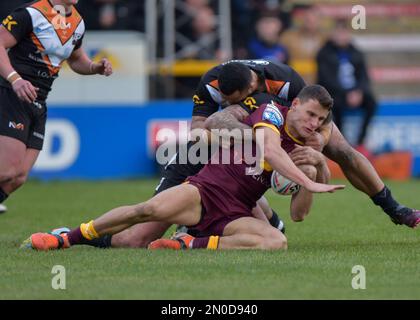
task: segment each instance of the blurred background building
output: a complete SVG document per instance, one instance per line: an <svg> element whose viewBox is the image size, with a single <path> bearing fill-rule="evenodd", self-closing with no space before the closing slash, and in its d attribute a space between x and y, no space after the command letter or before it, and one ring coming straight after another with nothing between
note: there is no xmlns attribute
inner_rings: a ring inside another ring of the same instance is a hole
<svg viewBox="0 0 420 320"><path fill-rule="evenodd" d="M54 88L50 101L49 139L32 175L43 178L96 178L146 176L154 173L154 153L159 133L177 120L189 120L191 113L191 98L202 74L219 63L231 59L263 58L290 64L310 83L318 82L317 56L334 28L334 22L338 19L351 20L357 14L351 11L355 5L362 5L366 10L366 29L350 29L353 44L364 56L372 93L378 104L375 115L369 125L363 142L371 154L379 154L390 151L408 152L414 157L403 165L409 168L409 174L420 175L420 2L416 0L391 1L387 0L329 0L309 1L275 0L80 0L78 7L85 19L88 31L84 44L89 54L97 60L106 55L115 65L115 75L107 80L93 77L82 78L64 69ZM350 141L356 145L360 143L361 110L350 110L343 121L343 130ZM14 7L29 1L0 1L0 16L5 18ZM105 161L112 151L111 161Z"/></svg>

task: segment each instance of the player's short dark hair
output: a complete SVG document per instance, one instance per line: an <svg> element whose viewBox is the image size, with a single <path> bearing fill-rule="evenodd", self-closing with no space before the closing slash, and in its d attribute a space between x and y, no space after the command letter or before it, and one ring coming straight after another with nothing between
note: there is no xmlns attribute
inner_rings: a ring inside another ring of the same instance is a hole
<svg viewBox="0 0 420 320"><path fill-rule="evenodd" d="M301 101L303 103L311 99L318 101L321 106L326 109L330 111L331 111L333 107L334 101L330 94L329 93L323 86L319 85L310 85L305 87L304 87L297 96Z"/></svg>
<svg viewBox="0 0 420 320"><path fill-rule="evenodd" d="M223 65L220 71L218 78L219 88L222 94L226 95L230 95L237 91L242 91L247 88L250 84L252 80L252 76L250 68L244 64L237 62L231 62Z"/></svg>

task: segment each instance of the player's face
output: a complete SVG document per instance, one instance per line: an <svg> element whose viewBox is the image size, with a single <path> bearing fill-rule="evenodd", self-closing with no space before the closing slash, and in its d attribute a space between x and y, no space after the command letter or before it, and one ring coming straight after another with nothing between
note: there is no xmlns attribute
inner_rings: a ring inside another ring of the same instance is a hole
<svg viewBox="0 0 420 320"><path fill-rule="evenodd" d="M230 95L222 95L225 101L229 103L227 104L233 105L231 104L236 104L246 99L252 92L248 88L240 92L239 89Z"/></svg>
<svg viewBox="0 0 420 320"><path fill-rule="evenodd" d="M304 139L310 136L323 125L324 121L328 117L329 111L322 107L317 100L311 99L303 103L297 98L293 101L292 106L292 112L291 123L289 124L300 137Z"/></svg>

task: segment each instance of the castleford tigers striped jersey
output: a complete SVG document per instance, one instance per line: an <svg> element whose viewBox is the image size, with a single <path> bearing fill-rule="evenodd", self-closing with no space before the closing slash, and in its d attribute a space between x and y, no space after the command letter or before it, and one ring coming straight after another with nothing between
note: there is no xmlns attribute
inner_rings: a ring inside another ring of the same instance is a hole
<svg viewBox="0 0 420 320"><path fill-rule="evenodd" d="M83 37L85 31L85 27L83 19L74 7L71 13L64 15L63 8L57 7L53 7L48 0L39 0L17 9L2 21L2 25L14 36L17 41L17 45L10 49L8 54L13 68L26 80L30 81L34 86L39 88L37 101L45 102L53 82L57 77L63 62L70 57L73 51L81 47ZM0 77L0 86L10 87L10 84L4 79ZM63 12L62 16L59 12Z"/></svg>
<svg viewBox="0 0 420 320"><path fill-rule="evenodd" d="M221 69L225 64L233 62L239 62L246 65L258 75L260 83L264 83L264 93L268 93L275 97L278 102L285 106L289 106L293 100L304 87L306 83L295 70L284 64L277 64L263 60L233 60L215 67L209 71L202 77L193 99L194 103L193 116L199 116L208 117L212 114L218 111L221 106L223 108L227 106L219 90L218 77ZM239 104L251 113L255 110L251 107L257 103L252 103L252 96Z"/></svg>

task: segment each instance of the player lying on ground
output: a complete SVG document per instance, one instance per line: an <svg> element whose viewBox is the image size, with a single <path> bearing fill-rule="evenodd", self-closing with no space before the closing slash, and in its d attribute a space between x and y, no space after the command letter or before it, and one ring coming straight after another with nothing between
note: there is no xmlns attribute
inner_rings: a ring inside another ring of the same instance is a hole
<svg viewBox="0 0 420 320"><path fill-rule="evenodd" d="M278 65L267 61L260 60L256 61L245 60L240 62L230 62L226 64L235 68L232 70L222 64L212 69L203 76L197 88L196 93L193 98L194 106L191 125L192 129L204 129L207 118L218 111L220 106L223 109L232 104L239 104L251 113L255 110L252 106L274 100L278 101L281 105L290 106L293 100L305 85L303 79L289 66L282 64ZM151 222L136 225L122 232L112 236L105 236L88 243L99 248L118 247L146 247L152 241L163 236L163 235L171 225L164 222ZM166 166L160 182L155 191L155 195L165 190L182 183L190 176L196 175L204 166L204 164L192 164L187 158L187 164L180 164L180 157L178 153L176 158ZM269 205L266 199L262 197L254 211L255 214L258 210L261 217L261 209L272 226L284 232L284 223ZM234 118L217 118L217 123L213 121L220 128L235 129L249 126L244 125ZM254 97L253 92L258 93L258 91L271 93L268 98L260 99ZM235 89L227 94L222 93L221 88ZM189 142L187 146L187 153L195 143ZM248 77L242 77L243 71L248 71ZM325 140L330 135L327 129ZM238 76L232 79L232 73Z"/></svg>
<svg viewBox="0 0 420 320"><path fill-rule="evenodd" d="M304 81L293 69L285 65L278 65L262 60L243 60L226 63L213 68L202 77L194 98L194 108L191 127L196 128L223 129L247 128L247 126L239 122L236 118L243 119L242 113L231 109L224 109L221 113L217 113L219 106L224 107L230 104L235 104L241 101L240 105L247 109L248 113L252 113L258 104L251 95L252 93L265 92L273 95L273 99L280 99L282 105L290 106L291 102L304 86ZM408 208L398 203L393 197L390 191L381 180L373 167L365 157L350 146L334 124L330 130L322 129L322 135L315 132L305 141L306 145L311 146L317 150L322 150L324 154L332 160L338 163L348 179L356 188L368 195L375 204L381 207L384 212L389 215L394 223L415 227L420 221L420 211ZM113 236L105 236L90 242L91 245L99 247L145 247L152 241L162 236L171 224L160 222L141 223ZM204 165L180 164L177 157L174 162L165 167L161 182L156 189L156 194L184 182L187 177L198 173ZM275 213L271 216L271 209L268 214L271 225L278 226L279 219ZM193 145L190 141L188 148Z"/></svg>
<svg viewBox="0 0 420 320"><path fill-rule="evenodd" d="M291 109L273 104L269 104L262 106L246 120L247 124L255 129L263 130L264 156L265 164L263 173L249 174L249 167L241 157L241 164L208 164L195 176L188 178L187 183L171 188L140 204L113 209L99 218L64 234L36 233L24 242L24 246L40 250L66 248L73 245L84 244L92 239L105 235L116 234L136 224L152 221L162 221L172 224L180 224L188 226L195 231L197 238L187 235L177 240L186 247L196 248L229 249L249 248L270 249L286 248L286 240L284 235L271 226L251 216L251 210L270 186L270 177L273 169L303 188L292 200L292 216L297 220L303 219L309 210L312 199L312 193L333 192L345 187L340 185L330 185L314 182L297 168L286 152L290 152L295 148L295 144L300 144L324 123L331 111L332 99L326 90L320 86L310 86L302 90L293 103ZM316 164L319 169L309 169L313 179L325 180L328 175L325 162ZM231 161L235 160L235 149L230 148ZM151 246L151 248L160 247L161 240Z"/></svg>
<svg viewBox="0 0 420 320"><path fill-rule="evenodd" d="M311 137L307 139L306 144L320 150L330 159L337 163L353 186L368 195L375 204L381 207L384 212L388 215L395 224L405 225L414 229L420 222L420 211L412 209L398 203L393 197L390 190L382 181L368 159L351 147L334 123L332 123L329 136L325 134L326 130L322 129L322 134L315 132ZM223 74L223 81L230 84L230 88L224 86L219 90L228 94L235 95L251 90L251 92L267 92L281 97L282 89L277 93L270 85L274 81L265 81L266 85L260 80L260 75L250 61L241 61L242 64L248 66L248 68L242 68L236 63L230 63L226 64L218 71ZM205 127L208 129L216 129L226 127L231 129L239 127L243 129L243 125L234 119L238 114L238 107L235 112L228 110L224 110L219 113L213 113L207 117ZM238 88L241 78L247 79L248 84L243 90ZM253 111L252 103L249 99L251 109L248 113ZM261 64L261 60L255 61ZM251 77L249 75L251 69Z"/></svg>

